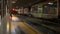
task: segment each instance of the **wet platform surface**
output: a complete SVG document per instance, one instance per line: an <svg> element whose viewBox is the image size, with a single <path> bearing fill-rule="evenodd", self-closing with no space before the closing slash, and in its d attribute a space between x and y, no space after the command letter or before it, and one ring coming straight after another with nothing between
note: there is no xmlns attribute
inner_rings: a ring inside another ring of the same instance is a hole
<svg viewBox="0 0 60 34"><path fill-rule="evenodd" d="M15 20L11 22L11 30L12 34L39 34L39 32L28 24L23 21L20 19L16 20L18 19L16 19L18 17L14 16ZM16 17L16 18L15 18L15 17Z"/></svg>
<svg viewBox="0 0 60 34"><path fill-rule="evenodd" d="M11 22L11 33L14 34L60 34L59 32L60 32L59 28L60 28L58 25L53 24L53 25L48 22L44 22L41 20L29 17L19 16L13 15L13 18ZM54 27L54 25L55 25L55 26Z"/></svg>

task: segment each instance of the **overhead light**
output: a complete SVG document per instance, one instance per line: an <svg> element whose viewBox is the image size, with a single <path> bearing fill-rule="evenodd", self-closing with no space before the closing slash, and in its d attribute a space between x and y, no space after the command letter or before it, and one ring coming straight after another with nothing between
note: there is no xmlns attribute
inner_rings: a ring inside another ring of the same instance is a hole
<svg viewBox="0 0 60 34"><path fill-rule="evenodd" d="M53 2L49 2L48 4L53 5Z"/></svg>

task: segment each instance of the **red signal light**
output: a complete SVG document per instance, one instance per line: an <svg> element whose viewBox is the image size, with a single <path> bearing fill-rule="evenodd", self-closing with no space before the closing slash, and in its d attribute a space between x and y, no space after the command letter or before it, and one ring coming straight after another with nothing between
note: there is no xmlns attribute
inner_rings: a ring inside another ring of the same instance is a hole
<svg viewBox="0 0 60 34"><path fill-rule="evenodd" d="M14 11L15 11L15 7L12 7L11 10Z"/></svg>
<svg viewBox="0 0 60 34"><path fill-rule="evenodd" d="M14 9L16 8L12 8L12 11L16 10Z"/></svg>
<svg viewBox="0 0 60 34"><path fill-rule="evenodd" d="M13 8L12 10L14 11L16 9Z"/></svg>

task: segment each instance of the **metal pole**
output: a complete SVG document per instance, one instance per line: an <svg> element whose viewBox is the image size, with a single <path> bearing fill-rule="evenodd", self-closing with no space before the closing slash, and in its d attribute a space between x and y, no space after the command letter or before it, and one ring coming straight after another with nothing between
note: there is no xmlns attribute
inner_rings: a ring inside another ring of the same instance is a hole
<svg viewBox="0 0 60 34"><path fill-rule="evenodd" d="M7 3L8 7L9 17L11 14L11 10L12 2L11 1L13 0L7 0L8 2ZM9 34L11 34L11 19L9 19Z"/></svg>
<svg viewBox="0 0 60 34"><path fill-rule="evenodd" d="M6 5L6 0L1 0L1 19L2 17L1 24L1 34L7 34L7 25L6 14L6 9L5 11Z"/></svg>
<svg viewBox="0 0 60 34"><path fill-rule="evenodd" d="M59 7L59 0L57 0L57 13L58 17L60 17L60 13L59 15L60 12Z"/></svg>

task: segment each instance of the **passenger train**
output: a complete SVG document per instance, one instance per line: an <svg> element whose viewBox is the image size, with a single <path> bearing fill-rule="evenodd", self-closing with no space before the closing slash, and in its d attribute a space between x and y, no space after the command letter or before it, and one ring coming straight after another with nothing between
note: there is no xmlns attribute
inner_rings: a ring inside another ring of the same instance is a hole
<svg viewBox="0 0 60 34"><path fill-rule="evenodd" d="M58 17L58 11L57 4L55 3L51 3L53 4L46 4L41 6L41 5L32 6L31 9L31 15L38 18L43 18L47 19L56 18Z"/></svg>
<svg viewBox="0 0 60 34"><path fill-rule="evenodd" d="M19 14L22 14L35 17L38 18L43 18L47 19L58 18L58 11L57 2L49 2L45 4L38 4L31 6L31 8L30 12L28 12L28 8L26 8L25 7L24 12L22 10L19 12L23 12L21 13Z"/></svg>

